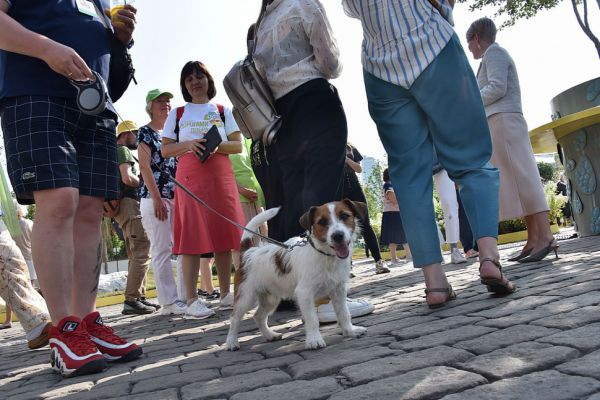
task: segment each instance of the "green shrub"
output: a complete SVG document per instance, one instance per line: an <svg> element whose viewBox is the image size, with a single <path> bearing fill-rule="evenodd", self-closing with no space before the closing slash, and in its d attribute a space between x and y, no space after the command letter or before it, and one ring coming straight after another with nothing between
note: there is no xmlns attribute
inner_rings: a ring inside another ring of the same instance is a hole
<svg viewBox="0 0 600 400"><path fill-rule="evenodd" d="M537 163L539 173L542 180L545 183L549 181L552 181L554 177L554 168L552 164L543 162L538 162L540 163Z"/></svg>

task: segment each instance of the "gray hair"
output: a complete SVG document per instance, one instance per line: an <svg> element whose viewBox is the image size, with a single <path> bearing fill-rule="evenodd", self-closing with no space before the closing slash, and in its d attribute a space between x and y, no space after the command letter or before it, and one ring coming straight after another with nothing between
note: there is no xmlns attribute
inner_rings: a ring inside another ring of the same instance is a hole
<svg viewBox="0 0 600 400"><path fill-rule="evenodd" d="M151 119L152 117L151 108L153 101L149 101L151 102L148 102L145 108L145 110L150 117Z"/></svg>
<svg viewBox="0 0 600 400"><path fill-rule="evenodd" d="M466 38L468 42L473 39L476 34L480 39L490 43L495 43L496 37L497 29L493 21L490 18L485 17L478 19L472 23L466 33Z"/></svg>
<svg viewBox="0 0 600 400"><path fill-rule="evenodd" d="M28 207L20 204L15 201L14 202L14 203L17 215L19 215L19 214L24 218L28 213Z"/></svg>

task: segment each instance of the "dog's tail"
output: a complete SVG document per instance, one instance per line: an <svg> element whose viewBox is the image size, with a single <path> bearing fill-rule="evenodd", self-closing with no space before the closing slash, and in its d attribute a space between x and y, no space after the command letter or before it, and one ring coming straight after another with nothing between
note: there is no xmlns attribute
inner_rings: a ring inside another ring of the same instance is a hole
<svg viewBox="0 0 600 400"><path fill-rule="evenodd" d="M271 219L275 217L278 213L281 207L277 207L266 210L260 213L251 219L246 226L249 230L257 231L260 226ZM242 253L252 247L252 243L253 235L247 231L244 231L241 240L240 246L240 250Z"/></svg>

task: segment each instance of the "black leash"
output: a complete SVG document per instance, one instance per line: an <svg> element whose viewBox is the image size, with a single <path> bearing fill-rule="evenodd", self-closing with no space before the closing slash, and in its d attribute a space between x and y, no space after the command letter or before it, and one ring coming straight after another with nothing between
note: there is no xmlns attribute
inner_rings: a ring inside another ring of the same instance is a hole
<svg viewBox="0 0 600 400"><path fill-rule="evenodd" d="M152 156L146 149L145 152L149 157L150 162L163 174L172 182L191 197L197 202L216 215L233 225L255 236L257 236L268 242L290 251L298 245L291 246L254 231L240 224L221 214L207 204L181 183L167 171L160 167L157 163L152 160ZM123 118L121 116L116 110L113 103L113 108L119 119L124 122ZM139 160L134 156L132 156L139 165Z"/></svg>

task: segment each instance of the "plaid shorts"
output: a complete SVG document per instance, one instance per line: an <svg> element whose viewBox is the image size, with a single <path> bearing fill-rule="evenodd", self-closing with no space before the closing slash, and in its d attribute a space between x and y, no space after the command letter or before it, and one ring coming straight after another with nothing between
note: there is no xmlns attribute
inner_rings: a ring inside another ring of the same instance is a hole
<svg viewBox="0 0 600 400"><path fill-rule="evenodd" d="M19 201L24 204L33 203L33 192L42 190L66 187L79 188L79 195L84 195L109 199L117 199L119 195L119 177L116 150L116 121L109 111L97 116L85 115L79 111L74 100L44 96L21 96L3 99L0 105L0 116L5 146L9 178Z"/></svg>

